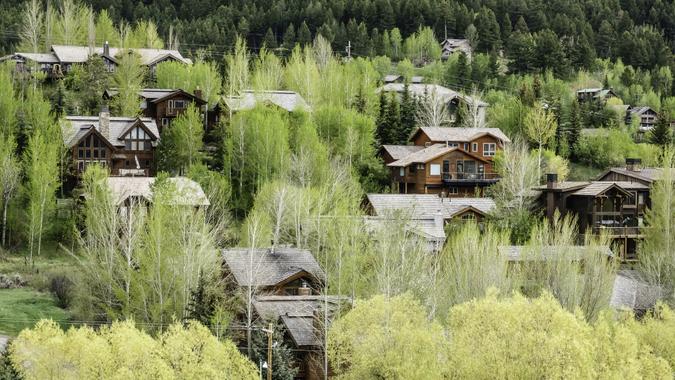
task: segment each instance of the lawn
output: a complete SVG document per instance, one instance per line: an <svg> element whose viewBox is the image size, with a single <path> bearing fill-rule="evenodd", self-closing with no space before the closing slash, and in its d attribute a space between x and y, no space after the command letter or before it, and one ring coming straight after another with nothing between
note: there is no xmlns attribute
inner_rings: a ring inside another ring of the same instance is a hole
<svg viewBox="0 0 675 380"><path fill-rule="evenodd" d="M18 289L0 289L0 334L15 336L23 329L34 325L37 320L44 318L50 318L56 321L64 322L68 319L68 315L67 311L56 306L55 302L51 294L39 292L28 288L20 288Z"/></svg>

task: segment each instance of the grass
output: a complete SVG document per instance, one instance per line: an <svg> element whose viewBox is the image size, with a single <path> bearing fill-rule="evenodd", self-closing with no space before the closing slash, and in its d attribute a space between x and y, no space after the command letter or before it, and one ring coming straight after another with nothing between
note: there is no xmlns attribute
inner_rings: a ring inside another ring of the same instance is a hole
<svg viewBox="0 0 675 380"><path fill-rule="evenodd" d="M39 319L46 318L50 318L58 322L64 322L68 319L68 315L67 311L56 306L55 301L50 293L44 293L26 288L21 288L17 289L4 289L0 290L0 334L15 336L22 330L33 326Z"/></svg>

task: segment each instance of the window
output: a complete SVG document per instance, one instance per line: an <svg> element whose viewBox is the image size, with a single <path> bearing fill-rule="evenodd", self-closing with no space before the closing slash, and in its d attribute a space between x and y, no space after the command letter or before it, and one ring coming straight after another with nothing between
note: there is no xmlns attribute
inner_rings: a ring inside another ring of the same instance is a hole
<svg viewBox="0 0 675 380"><path fill-rule="evenodd" d="M441 168L440 164L431 164L430 167L430 175L435 176L439 176L441 173Z"/></svg>
<svg viewBox="0 0 675 380"><path fill-rule="evenodd" d="M162 127L165 127L169 126L170 122L169 123L169 118L163 118L162 117L161 122Z"/></svg>
<svg viewBox="0 0 675 380"><path fill-rule="evenodd" d="M174 108L178 109L182 109L186 108L186 102L183 100L175 100L174 103Z"/></svg>
<svg viewBox="0 0 675 380"><path fill-rule="evenodd" d="M399 170L399 176L404 177L405 175L405 168L403 167L402 166Z"/></svg>
<svg viewBox="0 0 675 380"><path fill-rule="evenodd" d="M475 214L471 212L464 213L461 217L462 220L474 220L476 219Z"/></svg>
<svg viewBox="0 0 675 380"><path fill-rule="evenodd" d="M125 149L133 151L139 151L150 150L152 146L150 136L140 127L135 127L126 135L125 142Z"/></svg>
<svg viewBox="0 0 675 380"><path fill-rule="evenodd" d="M458 143L448 143L448 147L455 148L459 146Z"/></svg>
<svg viewBox="0 0 675 380"><path fill-rule="evenodd" d="M410 165L409 172L410 173L415 173L417 168L416 164L412 164L414 165Z"/></svg>
<svg viewBox="0 0 675 380"><path fill-rule="evenodd" d="M469 143L464 143L463 145L463 149L466 151L469 151Z"/></svg>
<svg viewBox="0 0 675 380"><path fill-rule="evenodd" d="M471 151L474 152L478 152L478 143L472 143L472 146Z"/></svg>
<svg viewBox="0 0 675 380"><path fill-rule="evenodd" d="M77 147L77 152L78 164L77 162L78 171L82 172L90 162L96 162L105 164L105 159L107 155L107 146L97 135L91 134L81 141L79 143Z"/></svg>
<svg viewBox="0 0 675 380"><path fill-rule="evenodd" d="M451 187L448 189L448 193L451 194L457 194L459 193L459 189L456 187Z"/></svg>
<svg viewBox="0 0 675 380"><path fill-rule="evenodd" d="M496 150L496 144L494 143L484 143L483 146L483 156L495 156Z"/></svg>

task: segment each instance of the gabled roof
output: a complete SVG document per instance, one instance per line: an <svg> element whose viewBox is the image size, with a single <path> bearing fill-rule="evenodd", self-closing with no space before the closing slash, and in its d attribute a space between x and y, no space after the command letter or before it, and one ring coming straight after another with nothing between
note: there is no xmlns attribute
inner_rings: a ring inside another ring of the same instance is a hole
<svg viewBox="0 0 675 380"><path fill-rule="evenodd" d="M254 299L253 304L256 313L264 320L281 320L291 338L297 347L310 347L321 346L323 333L315 327L314 320L326 311L329 322L331 321L341 302L347 301L346 297L332 296L259 296Z"/></svg>
<svg viewBox="0 0 675 380"><path fill-rule="evenodd" d="M581 196L590 196L595 197L601 195L605 193L611 189L615 189L627 196L633 195L615 182L591 182L590 184L572 193L572 195Z"/></svg>
<svg viewBox="0 0 675 380"><path fill-rule="evenodd" d="M107 181L114 201L116 205L122 205L129 197L143 198L151 203L153 198L152 186L155 181L156 177L108 177ZM172 200L172 205L189 206L208 206L210 203L202 188L197 182L185 177L173 177L168 179L176 189L175 193Z"/></svg>
<svg viewBox="0 0 675 380"><path fill-rule="evenodd" d="M630 170L624 167L615 167L608 170L602 173L598 178L600 180L608 174L612 172L634 178L638 180L644 181L650 183L658 180L662 177L664 168L652 168L654 167L641 168L637 170ZM671 170L675 176L675 169L671 169Z"/></svg>
<svg viewBox="0 0 675 380"><path fill-rule="evenodd" d="M310 108L301 95L293 91L284 91L280 90L270 91L261 91L245 90L241 92L240 96L224 97L222 99L226 106L233 111L239 111L252 109L260 102L273 104L290 112L301 110L309 111Z"/></svg>
<svg viewBox="0 0 675 380"><path fill-rule="evenodd" d="M418 151L422 150L426 147L414 145L382 145L381 149L389 154L394 160L398 160Z"/></svg>
<svg viewBox="0 0 675 380"><path fill-rule="evenodd" d="M458 149L459 148L453 147L449 147L444 144L435 144L428 147L418 151L412 153L400 159L388 164L387 166L394 167L406 167L411 164L416 163L425 163L438 157Z"/></svg>
<svg viewBox="0 0 675 380"><path fill-rule="evenodd" d="M384 75L383 82L386 83L391 83L396 81L400 79L401 77L401 75L394 74Z"/></svg>
<svg viewBox="0 0 675 380"><path fill-rule="evenodd" d="M411 140L413 140L418 134L423 133L428 136L432 142L470 142L482 136L489 135L505 143L512 142L499 128L474 128L452 127L419 127L412 135Z"/></svg>
<svg viewBox="0 0 675 380"><path fill-rule="evenodd" d="M195 95L181 89L169 89L147 88L139 90L138 94L141 98L152 102L157 103L174 96L179 94L183 95L192 99L196 102L200 104L205 104L206 102L200 98ZM104 97L111 98L115 97L118 93L118 89L113 87L105 90L104 93Z"/></svg>
<svg viewBox="0 0 675 380"><path fill-rule="evenodd" d="M392 213L399 211L413 219L432 219L437 215L440 210L443 219L449 219L460 213L472 208L485 215L489 213L495 206L495 201L491 198L442 198L437 195L429 194L368 194L367 197L368 202L377 216L391 216Z"/></svg>
<svg viewBox="0 0 675 380"><path fill-rule="evenodd" d="M71 147L78 143L82 137L86 134L86 131L92 127L96 129L110 144L117 147L121 147L125 146L125 141L121 139L123 132L127 131L130 127L140 122L153 136L157 136L153 141L153 146L156 146L160 136L155 120L150 118L130 117L109 117L109 129L107 135L103 134L100 128L100 121L99 116L66 116L65 121L62 126L62 132L65 146Z"/></svg>
<svg viewBox="0 0 675 380"><path fill-rule="evenodd" d="M48 53L23 53L19 52L14 54L5 56L0 58L0 62L7 60L20 60L33 61L39 64L55 64L60 63L55 55Z"/></svg>
<svg viewBox="0 0 675 380"><path fill-rule="evenodd" d="M185 58L176 50L155 49L143 48L124 49L109 47L109 56L116 57L121 51L131 50L139 55L142 65L151 65L168 57L172 57L178 61L187 64L192 64L191 60ZM90 48L86 46L56 45L52 45L51 48L53 53L61 63L82 63L88 61L90 54ZM100 56L104 54L104 47L94 47L93 53Z"/></svg>
<svg viewBox="0 0 675 380"><path fill-rule="evenodd" d="M650 112L654 114L658 113L650 107L648 106L634 106L636 107L631 107L627 110L632 114L639 115L641 115L647 112Z"/></svg>
<svg viewBox="0 0 675 380"><path fill-rule="evenodd" d="M303 271L313 277L318 282L324 282L325 275L313 256L307 249L285 248L263 249L235 248L223 250L222 255L225 263L234 277L239 286L275 286L283 283L288 279Z"/></svg>
<svg viewBox="0 0 675 380"><path fill-rule="evenodd" d="M442 46L448 45L451 47L456 47L464 44L468 45L468 40L466 39L461 39L445 38L441 43Z"/></svg>
<svg viewBox="0 0 675 380"><path fill-rule="evenodd" d="M653 307L659 299L661 299L664 293L661 287L649 284L637 270L620 270L616 275L612 293L610 300L610 306L616 309L625 309L637 311L644 311Z"/></svg>
<svg viewBox="0 0 675 380"><path fill-rule="evenodd" d="M446 102L449 102L455 99L459 99L464 101L469 104L477 103L479 107L486 107L490 105L483 101L442 86L433 84L410 83L407 87L410 94L419 98L423 98L432 94L441 98ZM405 89L405 83L387 83L375 91L378 93L383 92L393 92L402 93Z"/></svg>
<svg viewBox="0 0 675 380"><path fill-rule="evenodd" d="M575 261L582 260L589 250L596 251L610 258L614 256L609 246L598 247L578 246L545 246L539 247L517 246L498 246L498 252L506 257L508 261L540 261L558 258L562 255L566 255L571 260Z"/></svg>

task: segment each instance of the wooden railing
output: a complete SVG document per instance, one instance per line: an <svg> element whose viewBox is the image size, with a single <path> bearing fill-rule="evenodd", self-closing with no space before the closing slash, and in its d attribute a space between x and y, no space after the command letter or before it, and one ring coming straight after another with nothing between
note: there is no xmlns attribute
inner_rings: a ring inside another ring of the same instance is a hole
<svg viewBox="0 0 675 380"><path fill-rule="evenodd" d="M455 172L442 172L442 178L444 182L463 181L468 181L495 180L499 179L498 174L494 173L477 173Z"/></svg>
<svg viewBox="0 0 675 380"><path fill-rule="evenodd" d="M642 236L643 232L641 227L618 226L616 227L593 227L593 233L596 234L606 233L609 236Z"/></svg>

